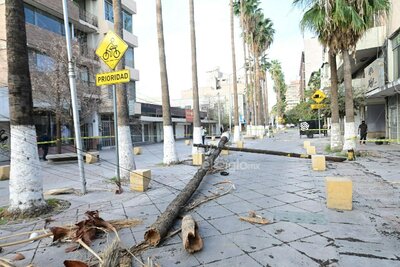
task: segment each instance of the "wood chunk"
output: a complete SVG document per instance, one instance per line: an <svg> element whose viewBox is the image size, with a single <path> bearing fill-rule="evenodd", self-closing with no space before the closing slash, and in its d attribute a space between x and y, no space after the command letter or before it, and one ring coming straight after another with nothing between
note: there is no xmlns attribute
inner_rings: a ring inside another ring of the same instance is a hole
<svg viewBox="0 0 400 267"><path fill-rule="evenodd" d="M183 217L182 222L182 238L183 246L188 253L193 253L199 251L203 248L203 241L199 233L197 224L194 220L191 215L187 215Z"/></svg>

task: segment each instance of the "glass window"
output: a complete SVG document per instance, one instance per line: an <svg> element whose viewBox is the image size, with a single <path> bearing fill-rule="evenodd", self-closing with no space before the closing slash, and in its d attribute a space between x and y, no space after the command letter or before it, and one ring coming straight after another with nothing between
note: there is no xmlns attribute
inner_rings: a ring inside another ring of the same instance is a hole
<svg viewBox="0 0 400 267"><path fill-rule="evenodd" d="M44 12L37 10L36 13L36 25L44 29L54 32L54 33L63 34L63 26L61 22L49 15L44 13Z"/></svg>
<svg viewBox="0 0 400 267"><path fill-rule="evenodd" d="M123 28L127 31L132 33L132 15L126 11L124 9L122 13L123 21Z"/></svg>
<svg viewBox="0 0 400 267"><path fill-rule="evenodd" d="M29 23L34 25L35 23L35 14L33 8L27 5L24 6L25 19L26 23Z"/></svg>
<svg viewBox="0 0 400 267"><path fill-rule="evenodd" d="M133 47L129 47L125 53L125 65L129 67L134 68L134 51Z"/></svg>
<svg viewBox="0 0 400 267"><path fill-rule="evenodd" d="M90 80L89 73L89 68L85 66L83 66L79 68L79 74L80 80L88 84L89 84Z"/></svg>
<svg viewBox="0 0 400 267"><path fill-rule="evenodd" d="M394 78L396 79L400 78L400 34L397 35L397 36L393 38L392 42L393 50L394 68Z"/></svg>
<svg viewBox="0 0 400 267"><path fill-rule="evenodd" d="M113 15L113 7L111 2L110 4L110 2L106 0L104 3L105 5L105 19L111 22L115 21L114 20Z"/></svg>
<svg viewBox="0 0 400 267"><path fill-rule="evenodd" d="M36 53L36 64L37 70L44 72L50 72L55 70L55 60L50 57L44 54L38 53Z"/></svg>

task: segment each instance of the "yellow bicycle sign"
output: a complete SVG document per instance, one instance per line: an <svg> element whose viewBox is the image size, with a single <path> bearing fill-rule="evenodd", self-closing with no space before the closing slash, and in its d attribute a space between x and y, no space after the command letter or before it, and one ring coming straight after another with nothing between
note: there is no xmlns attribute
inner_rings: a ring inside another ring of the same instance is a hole
<svg viewBox="0 0 400 267"><path fill-rule="evenodd" d="M105 36L98 47L96 51L96 55L106 64L112 69L114 70L120 60L121 59L128 48L128 46L118 35L111 31L109 31Z"/></svg>

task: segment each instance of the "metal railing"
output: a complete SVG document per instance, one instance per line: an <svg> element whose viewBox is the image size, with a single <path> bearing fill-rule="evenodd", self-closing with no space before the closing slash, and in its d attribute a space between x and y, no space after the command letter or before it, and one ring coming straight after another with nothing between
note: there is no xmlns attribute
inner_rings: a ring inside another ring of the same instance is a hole
<svg viewBox="0 0 400 267"><path fill-rule="evenodd" d="M81 8L79 8L79 18L84 21L96 27L98 27L98 20L97 16L94 15Z"/></svg>

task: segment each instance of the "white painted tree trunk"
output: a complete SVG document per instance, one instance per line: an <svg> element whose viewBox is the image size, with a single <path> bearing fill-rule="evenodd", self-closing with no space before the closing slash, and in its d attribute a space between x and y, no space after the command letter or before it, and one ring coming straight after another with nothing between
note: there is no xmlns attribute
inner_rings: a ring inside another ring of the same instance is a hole
<svg viewBox="0 0 400 267"><path fill-rule="evenodd" d="M41 169L39 161L38 148L36 144L36 131L35 126L17 125L11 125L10 131L11 133L11 155L10 178L9 184L10 196L9 212L23 213L27 211L31 211L40 210L46 206L43 195L43 181L41 175Z"/></svg>
<svg viewBox="0 0 400 267"><path fill-rule="evenodd" d="M238 125L234 126L234 134L233 143L235 143L241 140L240 131L240 126L236 126Z"/></svg>
<svg viewBox="0 0 400 267"><path fill-rule="evenodd" d="M331 150L334 151L342 151L343 145L341 133L340 128L340 124L338 123L332 123L331 128Z"/></svg>
<svg viewBox="0 0 400 267"><path fill-rule="evenodd" d="M178 158L175 147L175 141L173 131L173 127L170 125L166 125L168 126L163 126L164 136L164 154L163 163L167 165L170 165L178 162Z"/></svg>
<svg viewBox="0 0 400 267"><path fill-rule="evenodd" d="M194 127L193 132L193 144L202 144L202 138L201 131L202 133L201 127ZM192 154L195 153L201 153L205 150L204 149L192 146Z"/></svg>
<svg viewBox="0 0 400 267"><path fill-rule="evenodd" d="M356 134L355 123L353 122L346 122L345 124L344 143L343 150L346 151L350 149L355 149L356 147L357 136Z"/></svg>
<svg viewBox="0 0 400 267"><path fill-rule="evenodd" d="M118 126L118 130L119 152L120 175L121 179L129 179L130 177L130 171L134 170L136 169L133 152L132 149L132 142L130 134L130 130L129 126L123 125L122 126Z"/></svg>

